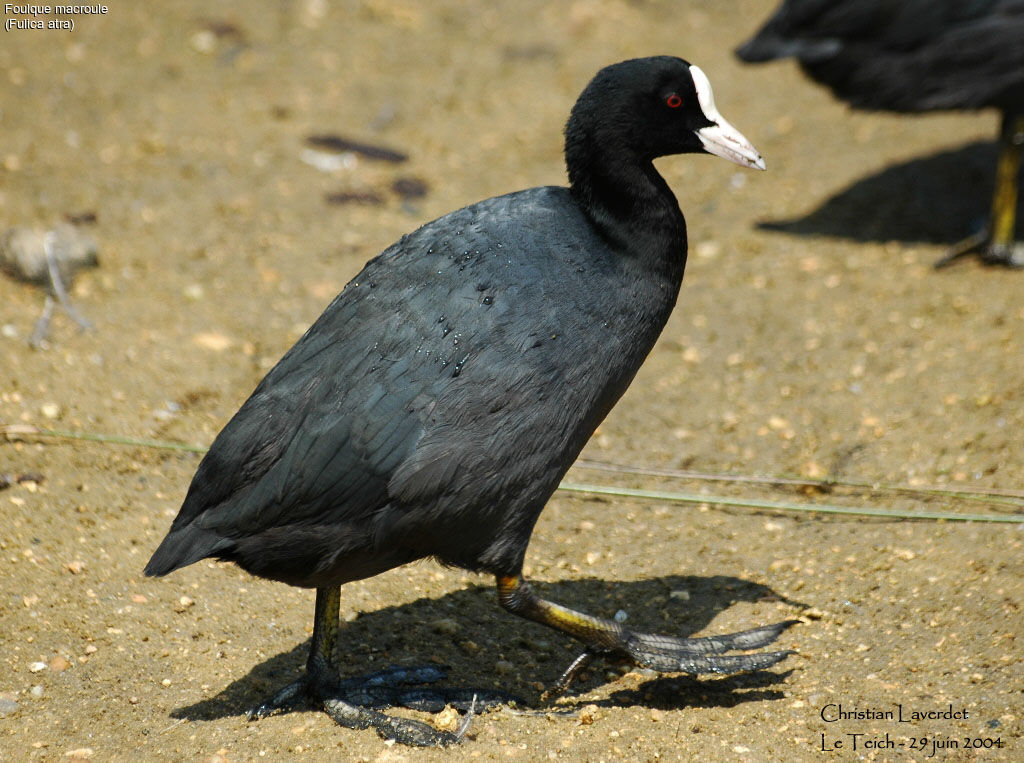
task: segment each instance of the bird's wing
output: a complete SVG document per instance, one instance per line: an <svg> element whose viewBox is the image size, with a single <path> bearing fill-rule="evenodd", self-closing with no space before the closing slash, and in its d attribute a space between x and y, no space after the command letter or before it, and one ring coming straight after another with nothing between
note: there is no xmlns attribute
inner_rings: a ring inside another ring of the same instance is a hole
<svg viewBox="0 0 1024 763"><path fill-rule="evenodd" d="M786 0L766 22L756 35L736 52L748 63L792 56L806 63L816 63L836 56L847 47L868 43L877 51L902 52L915 48L924 42L945 34L951 29L982 21L996 12L999 5L1013 5L1017 0Z"/></svg>
<svg viewBox="0 0 1024 763"><path fill-rule="evenodd" d="M573 300L546 292L567 281L517 258L514 245L505 250L494 247L495 233L478 219L486 213L486 203L457 212L466 224L459 240L452 240L453 224L430 224L398 242L368 264L262 382L220 434L198 470L175 526L191 523L221 535L245 535L283 525L358 522L392 501L416 501L449 489L454 470L479 473L488 459L496 472L508 467L501 454L514 444L514 433L544 430L531 417L552 416L537 401L563 374L550 355L565 350L550 346ZM515 234L520 246L540 245L527 229ZM572 417L572 410L555 414Z"/></svg>

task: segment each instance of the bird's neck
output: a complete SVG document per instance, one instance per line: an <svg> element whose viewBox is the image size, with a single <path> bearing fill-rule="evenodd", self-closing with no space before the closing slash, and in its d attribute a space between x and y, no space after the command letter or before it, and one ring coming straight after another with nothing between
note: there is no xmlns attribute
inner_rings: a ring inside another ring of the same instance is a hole
<svg viewBox="0 0 1024 763"><path fill-rule="evenodd" d="M685 263L687 246L685 221L672 191L650 161L620 152L597 152L582 141L576 145L568 145L566 150L571 193L601 234L615 246L656 269L681 270Z"/></svg>

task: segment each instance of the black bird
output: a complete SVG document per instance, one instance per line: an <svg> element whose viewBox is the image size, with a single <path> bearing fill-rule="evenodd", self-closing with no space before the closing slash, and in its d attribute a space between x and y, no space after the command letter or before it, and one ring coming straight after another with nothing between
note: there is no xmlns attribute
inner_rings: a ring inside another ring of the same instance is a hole
<svg viewBox="0 0 1024 763"><path fill-rule="evenodd" d="M753 63L794 56L807 74L857 109L909 112L995 108L1002 112L999 159L988 227L954 246L935 266L943 266L964 255L979 252L983 262L1024 268L1024 242L1014 241L1022 145L1024 141L1024 0L785 0L756 35L737 49L738 58Z"/></svg>
<svg viewBox="0 0 1024 763"><path fill-rule="evenodd" d="M429 669L393 670L340 683L331 657L338 627L339 586L426 557L460 568L496 575L500 605L516 614L570 634L587 649L562 677L561 688L593 655L619 655L660 671L729 673L768 667L790 654L785 651L727 656L720 652L769 645L792 621L720 637L685 639L632 632L617 622L590 617L537 597L521 574L527 544L540 511L592 433L626 389L660 333L675 303L683 274L687 247L685 221L673 194L651 162L661 155L708 152L752 168L765 169L760 154L716 110L709 81L699 68L673 56L629 60L601 70L582 92L567 122L565 148L570 187L538 187L486 200L445 215L402 238L365 266L263 380L222 431L199 466L180 512L145 570L160 576L209 556L232 561L255 575L317 590L314 629L306 674L251 713L258 718L309 694L341 725L364 727L409 744L445 745L462 738L418 722L384 715L378 687L437 676Z"/></svg>

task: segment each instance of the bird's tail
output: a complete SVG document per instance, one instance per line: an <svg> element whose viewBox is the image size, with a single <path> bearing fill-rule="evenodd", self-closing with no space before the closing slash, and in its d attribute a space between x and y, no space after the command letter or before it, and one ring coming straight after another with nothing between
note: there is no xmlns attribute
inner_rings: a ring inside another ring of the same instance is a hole
<svg viewBox="0 0 1024 763"><path fill-rule="evenodd" d="M172 529L158 547L146 566L144 571L147 576L162 576L208 557L221 557L229 554L234 545L233 541L206 530L190 525L177 529Z"/></svg>

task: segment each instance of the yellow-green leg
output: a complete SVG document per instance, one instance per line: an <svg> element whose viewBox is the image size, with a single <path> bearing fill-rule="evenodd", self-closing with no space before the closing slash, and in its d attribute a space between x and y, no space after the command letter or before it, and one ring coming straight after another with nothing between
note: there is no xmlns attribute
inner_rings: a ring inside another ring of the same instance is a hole
<svg viewBox="0 0 1024 763"><path fill-rule="evenodd" d="M1015 242L1016 214L1018 201L1019 179L1024 141L1024 115L1006 113L1003 117L1000 141L1000 155L998 159L990 220L988 227L952 247L948 253L934 265L941 268L968 254L978 253L984 263L1024 269L1024 242Z"/></svg>
<svg viewBox="0 0 1024 763"><path fill-rule="evenodd" d="M584 643L584 652L570 665L548 695L555 695L565 690L576 675L598 655L624 656L642 666L665 672L678 672L690 674L727 674L764 669L779 662L794 653L788 650L741 655L723 655L726 651L757 649L774 642L783 631L798 621L791 620L736 633L702 638L682 638L634 632L614 620L601 619L575 611L538 597L521 576L497 576L498 600L504 608L517 615L561 631Z"/></svg>

